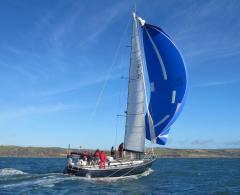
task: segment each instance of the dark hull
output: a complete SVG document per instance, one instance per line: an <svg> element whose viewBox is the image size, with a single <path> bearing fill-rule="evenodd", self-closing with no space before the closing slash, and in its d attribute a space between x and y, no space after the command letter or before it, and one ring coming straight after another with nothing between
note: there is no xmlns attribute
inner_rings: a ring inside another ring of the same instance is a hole
<svg viewBox="0 0 240 195"><path fill-rule="evenodd" d="M64 171L64 173L70 174L83 177L89 177L93 178L98 177L120 177L134 175L140 174L144 172L149 168L150 168L155 159L151 159L153 160L149 160L142 163L141 164L118 168L102 169L91 170L83 168L78 168L71 166L66 167Z"/></svg>

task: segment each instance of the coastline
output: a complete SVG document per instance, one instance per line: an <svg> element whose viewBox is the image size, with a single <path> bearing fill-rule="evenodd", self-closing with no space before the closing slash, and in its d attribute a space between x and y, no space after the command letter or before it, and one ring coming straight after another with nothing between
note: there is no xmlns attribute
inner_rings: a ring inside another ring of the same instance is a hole
<svg viewBox="0 0 240 195"><path fill-rule="evenodd" d="M240 149L184 149L162 148L154 148L154 151L158 159L159 158L240 158ZM65 158L67 154L68 149L66 148L54 147L37 147L29 146L31 147L13 146L9 146L3 145L1 146L0 147L0 157L8 157L31 158ZM95 151L91 149L82 149L81 151L85 151L85 150L89 151L93 153ZM71 151L80 151L79 149L71 149ZM110 152L106 150L107 154Z"/></svg>

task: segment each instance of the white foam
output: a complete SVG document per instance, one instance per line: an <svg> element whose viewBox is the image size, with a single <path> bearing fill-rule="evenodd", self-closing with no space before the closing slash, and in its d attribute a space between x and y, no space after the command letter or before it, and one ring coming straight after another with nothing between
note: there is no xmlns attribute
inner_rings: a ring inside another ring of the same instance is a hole
<svg viewBox="0 0 240 195"><path fill-rule="evenodd" d="M23 172L23 171L11 168L3 168L5 169L0 169L0 177L3 176L9 176L20 175L24 175L28 173Z"/></svg>
<svg viewBox="0 0 240 195"><path fill-rule="evenodd" d="M60 174L45 174L40 178L33 178L33 180L29 181L24 181L16 183L0 186L0 188L11 188L27 186L35 186L48 187L50 188L55 186L55 184L65 180L65 178L63 177L59 177ZM36 174L35 176L37 176ZM40 174L39 176L41 176Z"/></svg>
<svg viewBox="0 0 240 195"><path fill-rule="evenodd" d="M139 175L143 176L147 176L151 174L153 171L154 173L154 170L150 168L148 169L144 172L141 174Z"/></svg>
<svg viewBox="0 0 240 195"><path fill-rule="evenodd" d="M42 187L46 187L50 188L56 186L54 185L65 180L65 178L64 177L50 176L46 176L48 177L44 177L35 181L32 185L37 185Z"/></svg>

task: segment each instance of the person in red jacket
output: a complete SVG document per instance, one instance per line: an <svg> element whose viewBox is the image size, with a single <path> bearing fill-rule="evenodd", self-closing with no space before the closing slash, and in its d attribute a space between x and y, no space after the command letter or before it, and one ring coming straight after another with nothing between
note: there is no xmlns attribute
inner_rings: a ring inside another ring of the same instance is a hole
<svg viewBox="0 0 240 195"><path fill-rule="evenodd" d="M105 165L106 161L106 153L103 151L101 151L100 154L100 169L102 168L102 164L105 170L106 167L106 163Z"/></svg>
<svg viewBox="0 0 240 195"><path fill-rule="evenodd" d="M94 156L93 154L94 158L95 164L98 164L100 156L100 152L99 149L97 149L94 154Z"/></svg>
<svg viewBox="0 0 240 195"><path fill-rule="evenodd" d="M119 145L118 150L119 158L121 159L122 158L123 148L123 142Z"/></svg>

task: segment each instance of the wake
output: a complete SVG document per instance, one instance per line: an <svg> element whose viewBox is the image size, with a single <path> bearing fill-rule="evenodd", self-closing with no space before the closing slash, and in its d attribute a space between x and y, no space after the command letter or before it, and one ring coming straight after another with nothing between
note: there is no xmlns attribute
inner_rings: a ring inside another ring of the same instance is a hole
<svg viewBox="0 0 240 195"><path fill-rule="evenodd" d="M11 168L2 168L4 169L0 169L0 177L9 176L21 175L25 175L28 173L23 172L23 171Z"/></svg>
<svg viewBox="0 0 240 195"><path fill-rule="evenodd" d="M65 175L61 173L54 173L38 174L34 174L26 173L20 170L9 168L3 168L5 169L0 169L0 181L2 177L6 179L2 180L3 181L8 181L7 183L0 185L0 189L24 187L34 187L51 188L55 186L57 184L68 181L73 181L78 183L81 182L86 181L84 182L103 183L122 182L126 182L130 180L135 180L149 175L154 171L150 168L141 174L129 176L117 177L92 178L90 177L81 177L69 175Z"/></svg>

